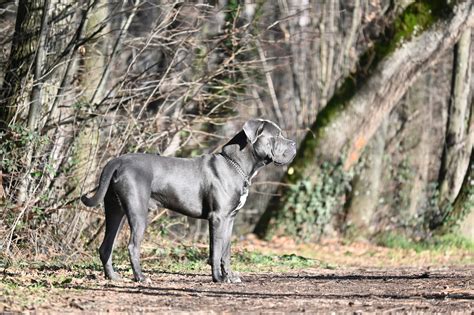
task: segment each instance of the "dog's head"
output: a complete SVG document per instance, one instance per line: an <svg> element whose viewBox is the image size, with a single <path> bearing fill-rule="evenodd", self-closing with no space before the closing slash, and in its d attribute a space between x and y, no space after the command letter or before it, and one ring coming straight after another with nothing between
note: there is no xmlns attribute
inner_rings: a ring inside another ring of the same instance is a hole
<svg viewBox="0 0 474 315"><path fill-rule="evenodd" d="M253 119L246 122L243 127L243 130L257 158L264 161L273 162L277 165L282 165L289 164L294 158L296 154L296 142L286 138L282 134L282 130L274 123L268 120L257 119Z"/></svg>

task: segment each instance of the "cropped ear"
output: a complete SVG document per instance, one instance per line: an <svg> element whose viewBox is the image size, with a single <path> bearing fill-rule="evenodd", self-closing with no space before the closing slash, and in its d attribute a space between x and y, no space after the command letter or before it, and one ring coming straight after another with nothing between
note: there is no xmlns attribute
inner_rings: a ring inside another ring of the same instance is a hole
<svg viewBox="0 0 474 315"><path fill-rule="evenodd" d="M265 122L263 120L257 119L252 119L250 120L249 120L244 124L243 129L245 134L252 144L256 141L263 128Z"/></svg>

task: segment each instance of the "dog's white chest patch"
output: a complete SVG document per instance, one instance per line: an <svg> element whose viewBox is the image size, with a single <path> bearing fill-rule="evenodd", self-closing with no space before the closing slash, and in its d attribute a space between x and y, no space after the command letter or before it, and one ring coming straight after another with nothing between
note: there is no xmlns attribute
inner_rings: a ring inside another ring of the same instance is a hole
<svg viewBox="0 0 474 315"><path fill-rule="evenodd" d="M241 209L244 205L248 196L249 192L248 189L245 189L243 193L240 197L239 203L235 210L237 210Z"/></svg>
<svg viewBox="0 0 474 315"><path fill-rule="evenodd" d="M249 188L250 187L246 186L243 191L243 192L240 197L239 203L235 209L234 210L235 213L237 211L243 207L245 203L249 193ZM250 180L250 181L256 176L258 172L254 172L251 177Z"/></svg>

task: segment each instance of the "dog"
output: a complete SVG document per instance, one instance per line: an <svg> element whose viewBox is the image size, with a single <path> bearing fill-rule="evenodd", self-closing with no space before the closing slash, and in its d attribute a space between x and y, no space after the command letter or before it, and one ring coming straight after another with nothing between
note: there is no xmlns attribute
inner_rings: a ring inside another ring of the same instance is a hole
<svg viewBox="0 0 474 315"><path fill-rule="evenodd" d="M150 282L142 273L140 262L140 247L147 224L147 214L150 202L167 209L195 218L208 220L210 240L209 262L212 268L212 278L214 282L241 283L240 277L231 271L230 260L232 230L235 217L246 201L252 179L263 166L273 163L280 166L288 164L293 160L296 154L296 143L284 137L280 128L270 120L252 119L245 123L242 130L221 148L221 152L214 154L207 154L194 158L163 157L155 154L125 154L108 162L101 174L98 188L94 196L89 198L84 195L80 198L86 206L92 207L98 205L103 199L105 211L105 235L99 251L106 278L113 280L121 279L112 266L112 254L114 242L126 217L130 226L131 234L128 248L135 281Z"/></svg>

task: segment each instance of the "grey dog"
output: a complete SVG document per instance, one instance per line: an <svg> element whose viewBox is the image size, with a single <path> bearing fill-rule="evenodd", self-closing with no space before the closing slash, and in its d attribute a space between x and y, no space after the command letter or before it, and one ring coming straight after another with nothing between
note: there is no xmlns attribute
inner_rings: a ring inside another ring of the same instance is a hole
<svg viewBox="0 0 474 315"><path fill-rule="evenodd" d="M114 242L126 216L130 226L131 234L128 248L135 281L149 281L142 273L140 263L140 246L147 224L147 213L151 201L160 206L194 218L207 219L209 223L210 245L210 263L212 267L212 279L216 282L240 282L239 277L230 270L230 251L231 237L235 216L246 201L252 178L260 168L272 162L277 165L284 165L290 163L296 155L296 143L284 137L280 128L274 123L268 120L254 119L246 122L242 130L223 146L220 153L203 155L195 158L184 158L164 157L152 154L127 154L109 161L102 172L98 189L94 196L89 198L84 195L81 199L85 205L92 207L104 200L106 227L104 239L99 249L100 257L107 278L116 280L120 278L112 267L112 254Z"/></svg>

